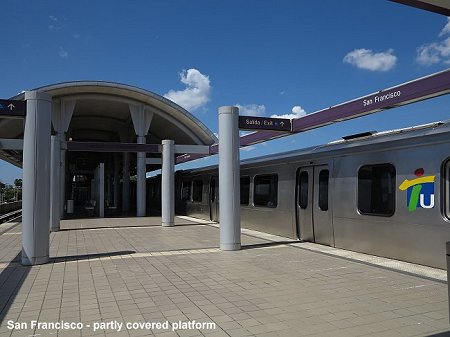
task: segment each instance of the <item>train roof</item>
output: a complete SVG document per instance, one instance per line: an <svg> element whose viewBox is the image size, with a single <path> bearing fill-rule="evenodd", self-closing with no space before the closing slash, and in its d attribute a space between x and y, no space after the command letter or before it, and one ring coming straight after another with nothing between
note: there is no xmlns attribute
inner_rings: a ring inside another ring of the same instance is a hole
<svg viewBox="0 0 450 337"><path fill-rule="evenodd" d="M291 159L294 157L301 157L307 155L317 157L326 156L327 152L342 151L358 151L357 148L364 148L368 146L376 146L382 143L406 140L410 141L413 138L418 138L430 135L450 133L450 120L446 120L404 128L378 132L368 132L349 136L342 139L330 142L326 144L290 151L262 156L241 161L241 166L249 166L263 162L283 161L283 159ZM182 172L199 173L218 167L217 165L214 165L205 167L187 170Z"/></svg>

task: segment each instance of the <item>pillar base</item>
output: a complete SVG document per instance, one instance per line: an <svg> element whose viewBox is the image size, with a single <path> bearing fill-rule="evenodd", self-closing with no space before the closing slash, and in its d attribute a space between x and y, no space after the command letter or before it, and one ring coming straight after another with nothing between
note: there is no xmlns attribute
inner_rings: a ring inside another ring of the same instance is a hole
<svg viewBox="0 0 450 337"><path fill-rule="evenodd" d="M174 222L162 222L162 226L165 227L173 227L175 225Z"/></svg>
<svg viewBox="0 0 450 337"><path fill-rule="evenodd" d="M49 263L50 259L48 256L40 257L28 258L22 250L22 265L27 266L37 265Z"/></svg>
<svg viewBox="0 0 450 337"><path fill-rule="evenodd" d="M239 243L220 243L220 249L224 251L236 251L241 249L241 244Z"/></svg>

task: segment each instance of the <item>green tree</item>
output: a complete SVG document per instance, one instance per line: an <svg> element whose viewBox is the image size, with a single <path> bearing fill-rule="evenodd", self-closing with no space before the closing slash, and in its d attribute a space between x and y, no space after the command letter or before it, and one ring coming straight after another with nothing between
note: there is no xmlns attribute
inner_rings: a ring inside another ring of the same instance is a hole
<svg viewBox="0 0 450 337"><path fill-rule="evenodd" d="M22 186L22 179L15 179L14 182L15 187L17 187L21 188Z"/></svg>
<svg viewBox="0 0 450 337"><path fill-rule="evenodd" d="M14 193L14 188L12 185L6 184L5 188L3 190L4 200L5 202L9 202L14 201L15 191Z"/></svg>

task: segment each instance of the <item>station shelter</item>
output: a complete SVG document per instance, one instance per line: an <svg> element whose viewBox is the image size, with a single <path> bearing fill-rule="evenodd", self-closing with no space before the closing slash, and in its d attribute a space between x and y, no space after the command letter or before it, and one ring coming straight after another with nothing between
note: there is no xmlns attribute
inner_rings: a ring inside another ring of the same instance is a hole
<svg viewBox="0 0 450 337"><path fill-rule="evenodd" d="M163 97L152 92L127 85L107 82L84 81L61 83L42 87L14 96L13 100L27 100L27 93L48 97L49 108L47 110L51 120L47 146L51 147L50 158L33 158L33 165L44 170L50 181L47 190L39 181L45 181L46 177L37 175L34 193L50 194L50 227L54 230L59 230L59 220L63 218L78 217L129 215L144 216L149 213L150 206L146 197L146 172L160 169L162 164L163 143L167 140L172 147L171 158L172 164L177 153L194 152L207 153L211 145L218 141L213 133L193 115L178 105ZM27 124L24 119L0 118L0 139L23 139L27 127L40 128L40 117L33 122L27 119ZM22 147L0 146L0 158L21 168L25 163L27 141L25 137ZM46 114L45 109L37 108L39 114ZM30 102L26 108L30 110ZM27 115L33 112L27 111Z"/></svg>

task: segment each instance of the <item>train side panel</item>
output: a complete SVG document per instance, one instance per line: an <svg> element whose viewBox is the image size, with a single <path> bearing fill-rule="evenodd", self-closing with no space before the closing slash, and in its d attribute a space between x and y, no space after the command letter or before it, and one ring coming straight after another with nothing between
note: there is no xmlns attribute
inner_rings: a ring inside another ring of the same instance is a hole
<svg viewBox="0 0 450 337"><path fill-rule="evenodd" d="M446 268L445 242L450 240L450 224L442 214L441 203L441 195L443 183L441 172L442 165L449 156L448 144L429 144L391 150L373 151L335 159L333 176L335 193L342 198L335 198L334 209L334 225L335 247L417 263L440 268ZM395 169L395 181L391 186L395 191L395 209L393 214L376 215L372 214L365 214L359 209L358 194L358 185L359 181L358 172L371 165L392 165ZM414 186L405 189L405 185L417 178L422 178L432 182L422 183L422 190L417 202L411 200L411 196ZM422 203L424 207L414 207L418 203Z"/></svg>
<svg viewBox="0 0 450 337"><path fill-rule="evenodd" d="M446 269L445 243L450 240L450 126L447 122L393 131L373 137L329 144L296 152L256 158L241 165L241 188L246 185L247 192L240 196L249 202L241 206L241 223L243 227L291 238L299 238L336 247ZM181 200L186 214L204 219L211 218L209 184L212 175L217 177L217 167L180 173L181 184L185 179L194 187L194 180L202 180L202 200L193 200L191 190L189 199ZM264 197L265 190L272 190L276 180L277 190L276 207L273 196ZM305 180L301 172L309 172L310 176ZM303 205L305 197L312 207ZM307 217L306 209L313 210L311 215ZM309 220L311 224L301 223ZM310 191L304 188L307 184ZM301 201L296 193L302 196Z"/></svg>
<svg viewBox="0 0 450 337"><path fill-rule="evenodd" d="M273 165L248 168L241 169L241 177L250 177L250 205L241 205L241 225L242 227L295 239L297 238L297 233L295 219L295 189L291 179L295 174L295 167L286 163ZM268 207L254 204L255 182L255 177L268 177L272 175L276 175L278 180L277 189L277 207Z"/></svg>

